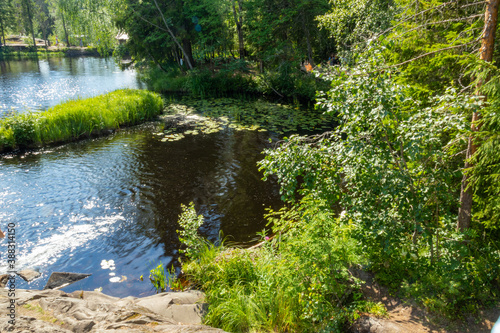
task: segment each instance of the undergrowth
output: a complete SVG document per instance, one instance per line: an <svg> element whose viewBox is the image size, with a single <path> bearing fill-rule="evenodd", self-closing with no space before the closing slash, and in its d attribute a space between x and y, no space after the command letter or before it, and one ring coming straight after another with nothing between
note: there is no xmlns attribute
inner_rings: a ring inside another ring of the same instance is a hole
<svg viewBox="0 0 500 333"><path fill-rule="evenodd" d="M325 81L319 80L312 74L301 71L298 67L288 63L284 63L273 69L266 70L260 74L249 70L250 64L239 60L219 65L215 68L201 67L183 73L177 66L164 66L163 70L156 66L148 67L143 70L143 75L152 90L160 92L182 92L200 98L239 96L262 95L305 103L313 102L317 91L326 89L328 85Z"/></svg>
<svg viewBox="0 0 500 333"><path fill-rule="evenodd" d="M216 246L199 237L197 230L204 218L195 214L194 205L184 206L180 221L182 242L187 246L183 251L185 257L182 267L185 274L192 284L204 291L209 305L209 310L204 319L204 323L232 332L342 332L347 325L363 313L372 312L378 315L385 315L385 310L382 305L362 300L359 281L349 273L348 269L352 262L359 261L356 244L348 235L349 229L339 225L339 220L333 217L323 203L306 198L299 207L271 213L269 217L275 225L274 230L278 232L274 237L265 236L265 231L261 233L263 244L259 247L249 249L229 248L223 245ZM286 229L286 233L279 232Z"/></svg>

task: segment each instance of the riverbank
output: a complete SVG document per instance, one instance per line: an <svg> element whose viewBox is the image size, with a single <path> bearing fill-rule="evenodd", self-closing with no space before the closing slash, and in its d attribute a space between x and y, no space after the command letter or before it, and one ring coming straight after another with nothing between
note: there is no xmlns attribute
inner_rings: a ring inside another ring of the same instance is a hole
<svg viewBox="0 0 500 333"><path fill-rule="evenodd" d="M117 331L138 332L169 332L223 333L225 331L200 324L207 305L204 302L204 294L197 291L191 291L180 293L163 293L141 298L132 297L120 298L114 297L95 291L76 291L70 294L59 290L15 290L15 298L5 289L0 289L0 331L5 332L11 331L18 332L25 331L41 333L92 332L113 332ZM14 304L15 313L11 317L12 312L8 307Z"/></svg>
<svg viewBox="0 0 500 333"><path fill-rule="evenodd" d="M9 45L0 47L0 60L6 59L48 57L70 57L91 56L95 56L97 57L102 56L96 47L76 47L74 46L70 47L54 46L46 47L42 45L38 45L36 53L34 48L26 44L19 44L17 45ZM108 54L108 55L112 55L112 51Z"/></svg>
<svg viewBox="0 0 500 333"><path fill-rule="evenodd" d="M155 64L140 68L141 75L153 91L164 93L180 93L189 95L196 98L227 97L248 98L246 97L264 96L276 100L312 107L315 102L316 92L327 90L329 86L328 81L320 79L313 73L302 70L298 62L285 63L277 69L260 69L257 62L241 60L231 60L216 65L211 63L200 63L195 69L185 71L174 65L160 67Z"/></svg>
<svg viewBox="0 0 500 333"><path fill-rule="evenodd" d="M122 89L106 94L86 99L69 101L58 105L43 112L35 112L16 114L0 119L0 153L20 149L38 148L50 144L57 144L109 133L124 126L135 125L154 118L163 111L163 101L159 95L145 90Z"/></svg>
<svg viewBox="0 0 500 333"><path fill-rule="evenodd" d="M187 256L182 262L182 269L191 286L203 289L210 307L205 317L205 323L232 332L262 331L299 332L317 332L324 331L349 332L489 332L500 314L498 303L477 308L476 312L466 312L461 308L452 314L436 309L424 309L414 297L407 298L402 291L392 291L378 284L380 277L367 270L367 260L363 258L356 240L351 237L349 228L338 228L340 220L325 210L326 206L315 198L307 197L302 200L302 206L272 211L267 217L273 228L273 233L260 232L261 243L248 249L235 248L211 244L198 235L196 231L204 222L203 216L197 216L193 205L185 208L179 219L181 240L185 246L181 251ZM171 286L183 286L183 281L171 281ZM300 154L295 149L288 154ZM303 182L308 181L306 174Z"/></svg>

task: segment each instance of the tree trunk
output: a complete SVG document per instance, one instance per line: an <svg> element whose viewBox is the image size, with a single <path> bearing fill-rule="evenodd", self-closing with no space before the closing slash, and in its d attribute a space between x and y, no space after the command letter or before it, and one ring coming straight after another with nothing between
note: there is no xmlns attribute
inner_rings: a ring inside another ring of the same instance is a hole
<svg viewBox="0 0 500 333"><path fill-rule="evenodd" d="M42 33L43 33L43 37L45 45L45 49L48 50L47 37L46 31L47 29L45 25L45 23L44 21L42 25L41 23Z"/></svg>
<svg viewBox="0 0 500 333"><path fill-rule="evenodd" d="M63 27L65 34L66 41L67 45L67 47L70 47L71 46L69 42L69 38L66 27L65 22L64 14L62 10L61 11L61 15L62 19Z"/></svg>
<svg viewBox="0 0 500 333"><path fill-rule="evenodd" d="M6 46L6 42L4 30L3 24L3 20L0 20L0 26L3 39L3 46Z"/></svg>
<svg viewBox="0 0 500 333"><path fill-rule="evenodd" d="M190 39L184 38L182 41L184 52L184 56L188 58L187 62L194 66L194 59L192 53L192 46L191 41ZM192 67L191 68L192 70Z"/></svg>
<svg viewBox="0 0 500 333"><path fill-rule="evenodd" d="M35 53L37 49L36 42L34 33L33 22L31 12L31 0L25 0L26 9L27 9L28 18L30 26L32 37L34 45Z"/></svg>
<svg viewBox="0 0 500 333"><path fill-rule="evenodd" d="M243 35L242 28L242 11L241 0L238 0L239 12L239 15L237 14L236 9L235 3L237 0L233 0L232 3L233 13L236 26L239 43L239 49L240 59L244 59L245 57L245 51Z"/></svg>
<svg viewBox="0 0 500 333"><path fill-rule="evenodd" d="M482 43L480 51L480 59L487 62L491 62L493 57L495 35L497 24L498 8L500 0L488 0L485 15L485 27L482 38ZM464 174L462 181L461 187L460 202L461 206L459 212L457 226L457 230L464 230L470 228L472 217L472 209L473 197L471 188L469 186L469 174ZM473 136L470 136L468 142L468 146L466 156L465 170L471 167L469 160L477 150L478 146L474 143ZM481 118L479 113L473 112L471 128L474 133L479 130L477 123ZM477 88L478 92L484 82L479 82Z"/></svg>
<svg viewBox="0 0 500 333"><path fill-rule="evenodd" d="M307 46L308 54L308 60L312 67L313 66L314 68L314 64L312 54L312 49L310 39L309 29L307 28L306 23L304 12L302 12L302 23L303 29L305 33Z"/></svg>
<svg viewBox="0 0 500 333"><path fill-rule="evenodd" d="M194 69L192 61L191 63L192 57L192 52L190 58L188 55L177 39L168 25L166 20L156 0L154 0L155 6L156 4L157 9L161 16L165 26L167 30L171 37L182 52L190 69ZM191 45L190 42L189 45Z"/></svg>

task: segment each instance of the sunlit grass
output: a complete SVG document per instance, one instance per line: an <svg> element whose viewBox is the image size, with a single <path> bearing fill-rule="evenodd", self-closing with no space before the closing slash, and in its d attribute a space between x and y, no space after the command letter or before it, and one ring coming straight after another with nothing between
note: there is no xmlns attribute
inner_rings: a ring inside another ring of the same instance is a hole
<svg viewBox="0 0 500 333"><path fill-rule="evenodd" d="M157 94L143 90L122 89L106 94L86 99L74 100L63 103L42 112L33 112L14 115L0 120L0 151L12 149L41 146L52 143L65 142L100 134L104 131L113 130L125 126L134 125L153 118L162 112L163 104L161 97Z"/></svg>
<svg viewBox="0 0 500 333"><path fill-rule="evenodd" d="M365 312L383 316L386 308L380 303L363 301L359 281L347 270L355 262L362 262L357 242L349 236L349 231L319 202L310 198L303 198L300 208L283 209L268 216L273 223L274 236L268 237L264 231L260 234L262 241L258 246L247 249L226 247L223 240L214 245L201 238L198 231L202 217L197 215L193 204L184 207L179 219L180 240L186 247L179 251L186 255L182 260L182 271L193 287L204 290L209 307L204 319L205 324L231 332L341 332ZM164 289L155 286L159 292Z"/></svg>

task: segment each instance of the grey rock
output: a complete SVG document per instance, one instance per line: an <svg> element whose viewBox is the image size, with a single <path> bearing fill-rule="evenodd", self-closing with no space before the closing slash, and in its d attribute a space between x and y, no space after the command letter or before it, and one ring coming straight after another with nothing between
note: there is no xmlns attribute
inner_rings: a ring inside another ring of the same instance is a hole
<svg viewBox="0 0 500 333"><path fill-rule="evenodd" d="M182 292L184 293L170 292L162 293L140 299L136 304L143 306L151 311L171 319L176 322L179 322L193 324L201 324L203 317L207 310L206 304L203 304L204 298L204 293L197 291Z"/></svg>
<svg viewBox="0 0 500 333"><path fill-rule="evenodd" d="M10 275L8 274L2 274L4 275L0 275L0 288L4 288L6 286Z"/></svg>
<svg viewBox="0 0 500 333"><path fill-rule="evenodd" d="M104 332L152 332L187 333L224 333L224 331L199 324L203 311L206 307L203 293L194 291L181 293L164 293L142 298L128 297L122 299L91 291L78 291L71 293L49 289L47 290L16 290L17 305L15 332L46 333L89 332L93 333ZM0 332L7 332L10 326L7 315L8 311L7 306L10 302L7 289L0 290Z"/></svg>
<svg viewBox="0 0 500 333"><path fill-rule="evenodd" d="M37 278L42 274L32 269L26 269L16 273L27 282L29 282Z"/></svg>
<svg viewBox="0 0 500 333"><path fill-rule="evenodd" d="M387 320L370 317L365 316L358 319L351 327L350 332L355 333L405 333L406 331L400 326L394 323Z"/></svg>
<svg viewBox="0 0 500 333"><path fill-rule="evenodd" d="M53 272L49 278L49 279L44 289L56 289L61 288L90 276L91 274L72 273L62 272Z"/></svg>

